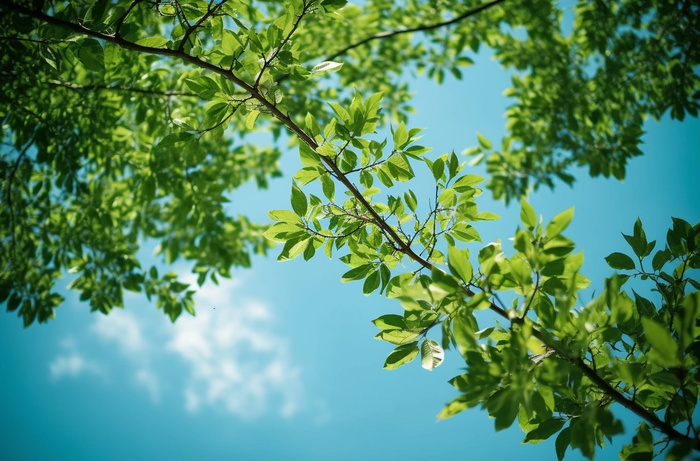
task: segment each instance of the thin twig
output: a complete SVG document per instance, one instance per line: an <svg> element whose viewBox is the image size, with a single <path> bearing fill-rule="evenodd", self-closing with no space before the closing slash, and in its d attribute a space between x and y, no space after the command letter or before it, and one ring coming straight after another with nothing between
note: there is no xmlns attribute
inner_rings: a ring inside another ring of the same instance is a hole
<svg viewBox="0 0 700 461"><path fill-rule="evenodd" d="M188 27L178 47L178 50L183 51L192 33L196 31L202 24L217 12L228 0L222 0L219 4L215 4L212 9L211 4L213 1L209 4L207 13L204 14L195 24Z"/></svg>
<svg viewBox="0 0 700 461"><path fill-rule="evenodd" d="M56 80L48 80L46 83L53 86L66 88L73 90L82 90L86 91L101 90L128 92L150 95L167 97L176 96L180 96L200 98L198 94L187 92L171 90L161 91L135 87L117 86L103 84L81 85L68 82L64 82Z"/></svg>
<svg viewBox="0 0 700 461"><path fill-rule="evenodd" d="M424 32L451 25L461 21L499 4L506 0L494 0L490 2L469 10L449 20L428 25L424 25L408 28L382 32L363 39L358 42L351 44L329 56L326 60L331 61L353 49L375 40L384 39L403 34L417 32Z"/></svg>
<svg viewBox="0 0 700 461"><path fill-rule="evenodd" d="M137 5L144 0L134 0L128 8L123 15L118 18L115 24L115 37L120 37L120 32L123 25L126 19L131 12Z"/></svg>
<svg viewBox="0 0 700 461"><path fill-rule="evenodd" d="M309 9L310 3L304 1L302 11L297 16L297 18L292 28L285 38L282 41L279 46L274 49L269 58L263 57L263 65L255 81L254 85L257 89L264 72L268 67L276 58L280 52L288 42L296 31L302 20L305 15L313 10Z"/></svg>

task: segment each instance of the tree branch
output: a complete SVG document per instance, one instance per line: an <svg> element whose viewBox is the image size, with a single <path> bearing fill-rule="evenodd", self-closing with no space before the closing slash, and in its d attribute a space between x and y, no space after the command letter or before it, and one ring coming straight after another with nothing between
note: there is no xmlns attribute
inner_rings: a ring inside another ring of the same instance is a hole
<svg viewBox="0 0 700 461"><path fill-rule="evenodd" d="M257 88L262 77L265 71L271 63L272 63L279 53L289 41L296 31L305 15L306 15L313 11L310 7L311 2L303 1L302 11L298 14L291 30L276 49L273 50L269 58L263 57L264 63L256 79L254 86Z"/></svg>
<svg viewBox="0 0 700 461"><path fill-rule="evenodd" d="M349 45L325 59L331 61L353 49L361 46L375 40L384 39L403 34L417 32L424 32L451 25L461 21L499 4L506 0L493 0L490 2L466 11L460 15L445 21L427 25L423 25L410 28L381 32Z"/></svg>
<svg viewBox="0 0 700 461"><path fill-rule="evenodd" d="M103 84L80 85L69 82L65 82L57 80L47 80L46 82L50 85L69 89L86 91L101 90L128 92L156 96L168 97L175 96L180 96L200 98L197 94L193 93L171 90L162 91L146 89L135 87L119 86L115 86Z"/></svg>
<svg viewBox="0 0 700 461"><path fill-rule="evenodd" d="M213 8L211 7L211 3L209 4L207 13L202 16L194 25L188 27L183 38L178 46L178 50L183 51L192 33L196 31L201 25L203 23L218 11L228 0L222 0L219 4L215 4Z"/></svg>

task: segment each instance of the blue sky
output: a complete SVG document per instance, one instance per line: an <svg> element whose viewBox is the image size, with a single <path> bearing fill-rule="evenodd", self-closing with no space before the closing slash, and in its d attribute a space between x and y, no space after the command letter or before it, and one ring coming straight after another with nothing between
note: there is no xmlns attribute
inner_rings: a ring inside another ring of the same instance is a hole
<svg viewBox="0 0 700 461"><path fill-rule="evenodd" d="M252 270L235 270L233 280L205 286L198 295L197 317L184 316L173 325L140 295L128 295L125 309L106 316L92 313L70 293L53 322L24 329L14 314L3 313L0 322L0 458L21 460L110 459L358 459L375 460L556 459L553 444L521 445L523 435L517 427L496 433L486 412L474 409L438 423L434 415L457 394L446 381L460 371L459 357L448 351L445 364L429 373L415 363L390 372L381 367L392 346L372 339L376 331L370 321L380 315L401 310L397 304L378 296L363 297L360 283L341 284L340 277L347 267L321 255L310 261L275 262L276 253L267 258L255 258ZM635 219L640 216L648 236L662 241L674 215L695 224L700 218L700 132L697 118L675 123L666 118L661 123L647 122L643 157L631 161L625 182L588 177L582 169L573 188L560 184L555 191L541 190L529 200L546 219L574 205L576 214L567 234L585 251L583 273L593 281L592 290L601 288L604 277L612 273L602 258L626 247L620 232L630 233ZM416 114L409 125L426 128L423 144L433 147L434 155L475 145L477 130L496 142L503 135L505 99L500 94L509 85L509 75L482 54L461 82L450 79L441 87L420 78L414 82ZM285 178L274 180L266 192L247 187L234 193L231 210L264 220L268 209L289 208L290 178L299 166L295 152L288 152L282 160ZM519 207L495 203L484 193L479 209L499 213L503 219L479 226L484 242L511 237L518 223ZM616 459L622 437L615 448L598 453L597 459ZM635 422L619 411L628 431L634 430ZM577 451L567 459L582 459ZM187 266L176 267L185 274Z"/></svg>

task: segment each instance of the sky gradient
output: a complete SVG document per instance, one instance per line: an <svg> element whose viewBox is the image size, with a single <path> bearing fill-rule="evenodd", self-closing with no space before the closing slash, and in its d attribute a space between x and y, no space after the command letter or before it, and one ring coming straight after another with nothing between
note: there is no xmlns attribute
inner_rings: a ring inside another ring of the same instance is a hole
<svg viewBox="0 0 700 461"><path fill-rule="evenodd" d="M25 329L13 313L0 314L0 459L30 460L273 459L455 460L556 459L552 440L538 445L520 445L523 435L517 425L497 433L486 412L475 409L438 423L434 415L458 393L445 382L460 372L460 357L448 350L445 364L429 373L416 362L391 372L381 367L392 346L372 339L376 331L370 320L401 309L398 304L377 296L363 297L360 283L341 284L340 277L347 267L320 255L310 261L276 262L277 249L267 258L255 257L251 270L235 270L233 280L203 287L197 297L197 316L183 315L174 325L141 295L127 294L125 308L107 316L93 313L70 292L55 321ZM625 182L588 176L585 170L576 171L574 188L559 183L555 191L539 190L529 201L545 220L574 205L575 217L566 233L586 255L582 272L594 282L582 299L602 290L603 278L613 273L602 258L614 251L627 251L621 232L630 233L638 216L649 238L663 241L673 215L695 224L700 218L700 132L697 118L678 122L665 118L659 123L648 120L643 148L645 155L630 161ZM443 86L412 76L416 111L408 126L427 128L422 143L433 148L433 156L475 145L477 130L496 143L503 133L503 114L508 102L500 93L509 85L509 74L482 52L460 82L449 78ZM295 152L287 152L281 162L285 177L273 181L266 192L247 186L233 193L231 211L264 221L268 209L289 208L290 178L300 165ZM519 221L519 206L493 202L486 192L478 202L481 210L499 213L503 219L478 225L484 243L513 236ZM617 449L628 440L622 436L612 448L598 454L596 459L617 459ZM432 190L428 181L418 180L412 188L417 193ZM617 410L630 434L635 428L634 420ZM566 459L583 459L578 451ZM186 264L174 269L187 274Z"/></svg>

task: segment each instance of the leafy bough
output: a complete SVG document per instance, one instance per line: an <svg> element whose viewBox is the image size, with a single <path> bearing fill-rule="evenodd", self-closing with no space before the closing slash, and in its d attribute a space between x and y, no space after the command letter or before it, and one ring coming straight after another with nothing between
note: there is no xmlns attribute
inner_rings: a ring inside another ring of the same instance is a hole
<svg viewBox="0 0 700 461"><path fill-rule="evenodd" d="M597 445L623 430L608 408L615 401L643 418L632 443L622 451L623 458L642 459L654 456L657 444L674 443L668 453L678 458L699 447L692 416L698 396L697 292L687 294L688 288L698 288L687 271L698 267L698 227L676 219L665 246L653 256L651 273L641 263L653 250L638 223L628 240L638 261L617 252L607 258L611 265L651 282L663 297L659 308L634 292L634 300L621 289L630 276L619 274L606 281L606 293L583 308L576 308L577 291L589 283L579 272L583 256L573 253L574 244L562 234L574 214L568 209L543 226L528 203L521 201L523 227L514 236L515 255L507 258L499 242L484 245L477 253L478 268L472 267L470 251L461 246L481 241L473 222L497 218L491 213L477 211L480 177L462 173L463 165L453 152L430 161L422 155L429 149L414 144L420 131L399 125L393 130L391 153L386 142L366 139L376 129L380 114L381 94L364 98L357 93L349 106L329 103L336 116L321 124L311 113L303 119L285 111L273 72L304 80L325 71L338 70L341 63L322 63L309 70L280 62L294 55L290 39L306 16L332 2L291 1L285 15L274 22L265 35L241 28L239 36L227 30L219 39L221 48L201 55L197 45L199 30L226 5L212 2L200 16L170 40L159 37L132 39L135 29L128 19L140 2L134 2L111 21L75 21L3 0L0 6L70 32L77 37L93 37L74 43L87 70L99 72L99 40L140 54L162 56L199 69L203 74L183 81L203 99L213 99L206 107L203 130L222 132L233 110L248 111L245 128L253 128L260 113L270 116L298 138L303 168L295 177L290 210L276 210L269 214L276 222L265 235L285 244L279 259L312 258L323 245L326 255L347 247L350 252L340 258L351 267L342 280L363 280L363 291L368 294L378 290L402 303L403 315L389 314L375 319L380 338L397 346L387 359L385 368L396 368L421 355L421 364L428 370L440 365L447 347L455 347L468 363L467 371L450 381L462 393L439 414L446 418L475 405L483 405L495 419L497 429L508 427L517 419L529 442L540 442L558 433L556 447L560 459L569 445L591 458ZM413 178L415 161L427 165L436 183L435 192L426 204L410 189L394 195L381 192L380 185L393 190ZM490 310L502 321L481 330L474 314L479 310ZM236 90L216 101L223 88L206 75L219 76ZM304 186L319 181L323 197L303 192ZM501 291L515 292L511 308L501 301ZM177 119L176 129L192 132L188 121ZM345 200L336 199L336 183L345 188ZM427 337L440 325L442 341ZM671 273L664 272L665 264L681 261ZM401 265L409 271L392 276ZM660 432L655 442L649 428ZM480 138L483 148L491 144Z"/></svg>
<svg viewBox="0 0 700 461"><path fill-rule="evenodd" d="M363 280L363 292L368 295L376 290L400 301L405 313L384 315L373 321L380 330L376 337L397 346L387 358L384 367L391 370L412 361L420 354L422 367L431 370L442 363L446 348L455 347L467 363L467 371L450 381L462 394L446 406L438 417L446 418L480 403L495 419L496 430L507 428L517 419L529 443L538 443L558 433L556 444L559 460L570 446L593 458L595 447L624 429L608 408L614 401L642 418L635 440L620 453L623 458L652 457L657 444L672 444L670 458L680 457L700 448L692 417L699 385L693 374L699 362L697 335L698 292L686 294L688 288L698 288L698 283L687 276L687 269L700 267L700 227L675 219L666 247L654 254L653 273L639 272L641 278L655 281L658 292L667 293L659 309L635 292L635 302L621 289L630 276L618 274L607 280L604 295L583 307L577 307L577 292L590 284L579 272L584 257L574 252L574 243L562 234L573 218L573 209L565 210L545 225L525 199L521 203L522 225L513 239L516 254L508 259L498 241L478 250L479 269L472 268L469 250L458 246L481 241L471 222L498 218L490 212L479 212L475 200L482 190L475 187L483 179L473 174L460 175L465 166L454 153L445 154L432 161L422 156L428 149L414 143L420 130L407 130L403 123L393 130L393 150L385 157L386 141L366 140L365 136L374 131L381 96L376 93L365 100L357 93L348 109L331 103L336 117L322 129L310 114L305 119L305 142L299 148L303 166L292 185L291 209L269 212L277 222L264 235L285 244L278 259L312 258L322 246L327 257L347 246L348 253L339 258L351 267L342 277L343 281ZM395 196L385 192L414 177L412 162L425 163L436 182L435 195L424 219L419 218L420 204L411 189ZM653 250L638 221L631 236L625 236L641 262ZM480 329L474 312L486 308L504 322ZM608 258L615 269L634 269L633 259L616 252ZM318 179L323 198L301 189ZM666 263L680 260L682 268L669 275L662 271ZM498 292L515 291L512 307L506 307ZM348 192L342 200L336 197L334 181L343 184ZM429 331L440 325L441 342L428 338ZM661 433L660 441L652 442L649 427ZM392 277L402 263L411 270ZM350 177L357 176L359 187Z"/></svg>

